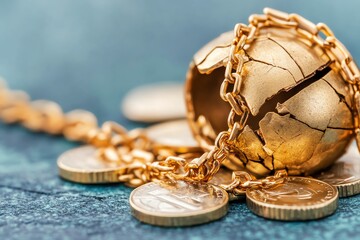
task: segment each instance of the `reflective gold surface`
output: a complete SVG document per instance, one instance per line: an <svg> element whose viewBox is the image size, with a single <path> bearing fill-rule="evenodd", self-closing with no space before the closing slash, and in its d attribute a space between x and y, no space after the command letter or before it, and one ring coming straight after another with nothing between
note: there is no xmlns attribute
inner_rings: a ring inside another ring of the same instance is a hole
<svg viewBox="0 0 360 240"><path fill-rule="evenodd" d="M315 179L300 177L288 177L285 183L268 188L256 188L248 189L246 194L248 207L256 214L263 217L272 219L289 221L294 220L308 220L321 218L333 214L337 208L338 200L338 192L336 188L324 182Z"/></svg>
<svg viewBox="0 0 360 240"><path fill-rule="evenodd" d="M359 155L358 150L355 144L352 144L349 148L347 153L336 162L330 168L323 171L313 176L316 178L337 187L339 192L339 197L347 197L355 195L360 193L360 159Z"/></svg>
<svg viewBox="0 0 360 240"><path fill-rule="evenodd" d="M216 220L222 217L227 213L228 207L228 194L222 189L211 184L189 183L180 181L173 185L169 185L165 183L148 183L137 188L130 194L130 204L133 216L140 221L154 225L165 226L187 226L204 223Z"/></svg>
<svg viewBox="0 0 360 240"><path fill-rule="evenodd" d="M351 55L324 23L315 24L297 14L290 14L266 8L263 15L253 15L249 17L249 24L235 24L233 35L227 33L204 47L195 57L188 73L186 97L190 122L196 138L206 152L189 154L190 148L186 146L184 152L170 151L174 146L169 139L162 140L157 136L151 140L142 129L128 131L122 126L114 122L105 122L100 128L93 113L81 110L64 113L58 104L48 101L32 101L25 95L0 86L1 100L0 118L8 123L19 123L31 130L64 135L67 139L81 141L96 148L88 151L76 150L65 153L58 161L61 176L69 180L87 183L111 182L111 177L134 188L150 181L159 182L169 180L176 186L145 185L155 189L150 191L145 187L134 191L141 194L135 200L143 204L137 209L132 201L134 214L141 220L160 225L190 225L217 219L226 213L227 195L223 191L240 195L247 191L249 207L258 214L266 217L288 220L317 218L329 215L336 209L337 197L336 188L323 182L308 178L287 178L288 174L310 174L326 167L342 154L355 132L360 147L360 72ZM224 189L202 184L215 176L222 164L232 168L246 171L233 171L231 183L219 185ZM169 211L177 215L159 217L158 212ZM160 134L171 135L164 127L160 127ZM144 93L136 97L142 107ZM161 154L155 145L160 142ZM218 197L224 200L220 203L215 201ZM85 161L82 167L77 166L81 161ZM180 184L182 180L193 184ZM195 215L191 215L192 210L197 211ZM170 98L165 96L160 102ZM178 203L178 208L171 204ZM96 163L95 156L99 157Z"/></svg>
<svg viewBox="0 0 360 240"><path fill-rule="evenodd" d="M121 164L118 162L103 161L96 157L96 153L97 149L92 146L83 146L68 151L62 154L59 158L57 162L59 173L61 177L67 180L80 183L91 184L111 183L115 182L119 182L119 175L121 172Z"/></svg>
<svg viewBox="0 0 360 240"><path fill-rule="evenodd" d="M209 182L209 183L214 185L219 186L223 184L227 185L228 184L232 183L232 176L233 172L230 170L226 168L221 168L213 177ZM244 193L235 195L236 194L230 193L228 191L229 197L229 201L233 201L245 199L245 190Z"/></svg>
<svg viewBox="0 0 360 240"><path fill-rule="evenodd" d="M301 37L296 31L290 29L264 28L250 45L246 45L239 53L245 60L242 73L242 86L240 94L244 99L251 113L244 129L237 139L236 146L242 153L232 160L228 160L223 164L233 169L239 169L239 161L251 172L258 176L268 175L279 169L288 169L290 175L309 175L329 166L344 153L354 135L353 110L349 86L343 79L340 74L331 67L329 58L320 47ZM215 137L220 131L228 129L227 122L230 106L219 97L220 86L224 79L226 55L220 51L228 52L232 33L229 32L212 41L197 53L187 75L186 96L189 121L196 139L205 150L214 143Z"/></svg>

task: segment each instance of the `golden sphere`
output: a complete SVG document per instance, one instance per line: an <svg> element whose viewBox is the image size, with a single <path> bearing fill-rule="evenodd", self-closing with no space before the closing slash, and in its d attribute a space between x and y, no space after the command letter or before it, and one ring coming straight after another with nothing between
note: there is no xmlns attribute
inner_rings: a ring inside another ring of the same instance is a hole
<svg viewBox="0 0 360 240"><path fill-rule="evenodd" d="M337 70L332 67L330 59L320 47L301 37L294 31L287 29L268 28L261 31L253 42L239 52L245 60L242 73L242 86L240 94L245 101L251 113L246 126L238 138L235 147L239 150L226 160L225 165L233 169L240 169L244 168L258 176L268 175L279 169L287 169L290 175L308 175L325 168L329 166L343 154L354 136L353 109L349 87ZM186 94L189 121L196 138L201 145L205 149L214 144L214 139L219 132L228 129L227 122L230 106L219 97L220 86L224 78L224 72L230 44L234 36L229 32L220 36L201 49L195 56L187 75Z"/></svg>

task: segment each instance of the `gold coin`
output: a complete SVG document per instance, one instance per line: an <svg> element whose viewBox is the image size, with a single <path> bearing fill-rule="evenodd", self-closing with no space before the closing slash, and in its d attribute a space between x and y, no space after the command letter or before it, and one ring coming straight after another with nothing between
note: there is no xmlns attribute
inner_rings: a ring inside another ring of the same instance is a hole
<svg viewBox="0 0 360 240"><path fill-rule="evenodd" d="M213 185L201 183L189 183L181 181L171 185L163 183L148 183L139 187L132 191L129 200L133 216L142 222L154 225L163 226L188 226L200 224L216 220L226 215L228 208L228 196L225 190Z"/></svg>
<svg viewBox="0 0 360 240"><path fill-rule="evenodd" d="M265 218L290 221L299 220L307 220L316 219L328 216L334 213L338 204L338 192L336 187L322 181L313 178L297 177L288 177L284 183L265 189L248 189L246 193L247 199L247 207L256 214Z"/></svg>
<svg viewBox="0 0 360 240"><path fill-rule="evenodd" d="M222 184L230 184L232 181L232 171L226 168L220 168L220 169L213 177L209 182L209 183L214 185L219 186ZM230 193L228 193L229 197L229 201L234 201L238 200L245 199L245 191L243 195L237 195Z"/></svg>
<svg viewBox="0 0 360 240"><path fill-rule="evenodd" d="M183 84L169 83L160 83L141 86L130 91L123 100L122 109L123 114L130 120L144 122L158 122L172 119L183 118L186 116L184 93L183 92Z"/></svg>
<svg viewBox="0 0 360 240"><path fill-rule="evenodd" d="M196 152L201 152L202 150L197 143L194 138L191 132L189 124L186 120L177 120L175 121L171 121L158 124L148 127L145 132L149 139L154 143L154 148L160 149L165 148L171 149L177 152L183 153Z"/></svg>
<svg viewBox="0 0 360 240"><path fill-rule="evenodd" d="M336 162L329 169L322 172L314 176L314 177L330 184L337 187L339 192L339 197L347 197L355 195L360 193L360 162L359 153L355 141L348 149L348 151Z"/></svg>
<svg viewBox="0 0 360 240"><path fill-rule="evenodd" d="M313 177L328 183L338 188L340 198L341 197L347 197L355 195L360 193L360 164L359 159L353 159L353 161L345 162L341 161L334 163L332 167L326 171L324 171Z"/></svg>
<svg viewBox="0 0 360 240"><path fill-rule="evenodd" d="M60 176L65 179L71 181L80 183L91 184L95 184L110 183L119 182L118 178L121 166L117 162L113 162L105 161L101 160L96 157L96 149L91 146L83 146L68 151L62 154L58 159L57 163Z"/></svg>

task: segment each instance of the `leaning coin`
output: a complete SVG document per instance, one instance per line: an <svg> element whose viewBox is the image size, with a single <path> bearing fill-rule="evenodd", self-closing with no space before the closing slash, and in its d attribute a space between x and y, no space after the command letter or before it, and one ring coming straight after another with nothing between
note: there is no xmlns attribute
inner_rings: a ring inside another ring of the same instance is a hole
<svg viewBox="0 0 360 240"><path fill-rule="evenodd" d="M133 216L142 222L154 225L163 226L188 226L200 224L216 220L226 215L228 208L228 195L224 190L211 184L181 182L171 185L163 183L148 183L137 188L131 193L129 200Z"/></svg>
<svg viewBox="0 0 360 240"><path fill-rule="evenodd" d="M96 149L91 146L83 146L68 151L62 154L58 159L57 163L60 176L65 179L71 181L80 183L91 184L97 184L119 182L118 177L121 170L121 166L116 162L103 161L97 158L96 157Z"/></svg>
<svg viewBox="0 0 360 240"><path fill-rule="evenodd" d="M161 149L166 148L171 149L177 152L183 153L194 152L198 152L202 151L198 144L192 135L188 122L184 119L185 120L180 120L170 121L153 125L144 130L147 136L153 143L155 148Z"/></svg>
<svg viewBox="0 0 360 240"><path fill-rule="evenodd" d="M316 175L314 177L318 179L328 183L338 188L340 198L341 197L347 197L355 195L360 193L360 160L353 158L351 159L346 159L346 161L341 161L334 163L331 168Z"/></svg>
<svg viewBox="0 0 360 240"><path fill-rule="evenodd" d="M248 189L246 193L248 208L256 214L265 218L290 221L299 220L309 220L321 218L331 215L336 211L338 203L338 191L334 186L316 179L301 177L288 177L284 183L268 188Z"/></svg>
<svg viewBox="0 0 360 240"><path fill-rule="evenodd" d="M219 170L213 177L209 182L209 183L214 185L219 186L222 184L230 184L232 181L232 171L226 168L220 168ZM229 197L229 201L233 201L245 199L245 191L244 194L240 195L236 195L231 193L228 193Z"/></svg>
<svg viewBox="0 0 360 240"><path fill-rule="evenodd" d="M358 150L355 140L350 146L345 154L330 168L314 176L316 178L326 182L335 186L338 188L340 198L341 197L347 197L355 195L360 193L360 160L358 156Z"/></svg>
<svg viewBox="0 0 360 240"><path fill-rule="evenodd" d="M141 86L130 91L123 100L122 109L124 115L127 118L134 121L145 122L157 122L180 118L184 118L186 116L185 103L183 89L183 85L174 83L156 83L158 84L153 84Z"/></svg>

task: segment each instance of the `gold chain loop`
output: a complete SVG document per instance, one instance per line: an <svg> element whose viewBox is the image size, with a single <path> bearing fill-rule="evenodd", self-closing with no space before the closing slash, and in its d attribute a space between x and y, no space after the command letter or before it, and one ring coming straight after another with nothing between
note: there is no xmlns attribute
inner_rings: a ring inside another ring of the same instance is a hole
<svg viewBox="0 0 360 240"><path fill-rule="evenodd" d="M230 104L231 108L228 118L228 130L223 132L218 135L212 150L201 155L197 153L184 155L174 152L163 155L154 152L151 141L147 138L143 131L138 129L128 132L121 126L113 122L106 122L99 129L96 117L90 112L82 110L75 110L65 114L58 104L48 101L30 101L26 94L22 92L9 90L0 80L0 119L7 123L19 123L33 131L41 131L53 134L62 134L69 140L86 142L98 148L98 156L105 161L119 161L123 166L119 171L119 180L131 186L138 186L149 181L159 181L164 179L194 181L209 181L219 169L223 161L234 152L234 143L245 128L250 111L245 101L241 95L242 88L244 60L240 54L242 50L253 41L262 28L277 27L275 28L295 29L300 35L321 47L333 62L332 66L343 76L344 80L352 85L356 131L357 141L360 150L360 96L359 92L360 80L360 72L349 52L335 37L330 28L322 22L316 25L304 18L296 14L289 14L275 10L266 8L263 15L250 15L249 20L249 25L237 24L234 29L234 38L231 44L223 82L220 91L221 98ZM258 180L246 172L234 172L232 184L222 186L228 191L238 194L250 187L269 187L283 182L286 176L286 170L276 172L274 176ZM242 150L236 148L237 153Z"/></svg>

